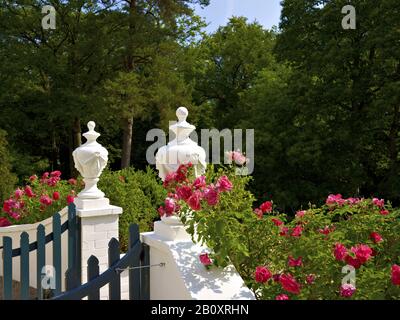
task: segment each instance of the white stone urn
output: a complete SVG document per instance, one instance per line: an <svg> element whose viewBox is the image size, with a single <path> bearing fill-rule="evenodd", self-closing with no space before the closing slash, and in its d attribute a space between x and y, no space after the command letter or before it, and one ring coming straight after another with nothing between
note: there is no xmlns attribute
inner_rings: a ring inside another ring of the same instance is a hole
<svg viewBox="0 0 400 320"><path fill-rule="evenodd" d="M78 194L78 198L83 199L99 199L104 198L104 193L98 189L97 185L99 178L107 163L108 159L108 151L95 140L101 135L94 130L96 123L90 120L87 125L89 131L82 135L87 139L86 143L77 148L73 153L73 158L75 163L75 167L82 176L85 183L85 189Z"/></svg>

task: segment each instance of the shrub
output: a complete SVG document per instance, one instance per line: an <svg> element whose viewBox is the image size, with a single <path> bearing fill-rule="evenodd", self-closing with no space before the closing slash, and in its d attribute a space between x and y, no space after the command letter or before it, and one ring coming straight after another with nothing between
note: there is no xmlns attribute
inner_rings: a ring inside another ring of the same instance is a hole
<svg viewBox="0 0 400 320"><path fill-rule="evenodd" d="M330 299L400 299L400 210L392 208L390 204L381 199L343 199L341 195L330 195L323 206L319 208L312 206L307 210L299 211L294 218L275 211L273 201L264 202L259 208L252 210L253 196L245 189L249 178L235 175L234 167L220 168L217 172L209 171L207 176L194 179L190 166L181 166L177 172L168 176L164 184L170 193L163 206L159 208L160 214L164 216L179 214L194 240L204 243L213 251L209 254L203 253L199 258L205 267L224 266L228 263L233 263L247 284L255 293L258 299Z"/></svg>
<svg viewBox="0 0 400 320"><path fill-rule="evenodd" d="M68 203L73 202L75 196L81 187L81 183L74 179L66 181L61 179L61 171L54 171L50 173L46 171L40 179L35 175L31 175L25 187L17 188L11 196L3 202L3 209L0 215L0 226L7 226L13 224L27 224L39 222L51 216L65 207Z"/></svg>
<svg viewBox="0 0 400 320"><path fill-rule="evenodd" d="M123 208L123 213L120 217L119 224L119 235L122 250L126 250L128 245L129 227L133 222L139 225L141 232L149 231L153 231L153 222L158 218L157 207L162 203L166 196L166 192L163 188L154 171L149 167L144 171L136 171L132 167L118 171L104 171L100 179L99 187L107 196L112 204Z"/></svg>
<svg viewBox="0 0 400 320"><path fill-rule="evenodd" d="M17 181L17 177L11 172L11 158L9 152L7 148L8 144L6 138L6 134L4 130L0 130L0 201L5 200L13 189Z"/></svg>

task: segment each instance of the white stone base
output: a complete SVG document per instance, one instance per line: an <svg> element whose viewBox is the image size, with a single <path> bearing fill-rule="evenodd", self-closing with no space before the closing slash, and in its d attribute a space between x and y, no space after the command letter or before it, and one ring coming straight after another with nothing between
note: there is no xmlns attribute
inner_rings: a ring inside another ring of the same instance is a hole
<svg viewBox="0 0 400 320"><path fill-rule="evenodd" d="M242 279L233 266L229 266L223 269L214 267L208 270L202 265L199 259L199 254L207 252L208 249L194 243L190 240L178 240L170 241L155 232L141 233L142 241L150 246L150 265L165 263L165 267L152 267L150 270L150 290L151 300L256 300L253 292L246 287Z"/></svg>

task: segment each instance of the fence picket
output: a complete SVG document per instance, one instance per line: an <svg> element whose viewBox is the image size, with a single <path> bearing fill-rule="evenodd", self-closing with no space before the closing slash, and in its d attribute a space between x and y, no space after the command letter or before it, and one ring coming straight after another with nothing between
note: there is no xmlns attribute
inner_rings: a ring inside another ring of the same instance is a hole
<svg viewBox="0 0 400 320"><path fill-rule="evenodd" d="M99 263L98 259L94 256L92 255L88 260L88 282L89 282L99 276ZM98 288L92 288L88 296L88 300L100 300L100 289Z"/></svg>
<svg viewBox="0 0 400 320"><path fill-rule="evenodd" d="M21 250L20 261L20 277L21 281L20 285L21 287L20 296L21 300L29 300L30 298L30 291L29 293L30 285L30 272L29 263L30 265L29 258L29 236L27 232L22 232L20 238L20 246Z"/></svg>
<svg viewBox="0 0 400 320"><path fill-rule="evenodd" d="M40 300L44 299L43 298L42 277L42 272L43 268L45 265L45 228L41 223L37 228L37 282L37 298Z"/></svg>
<svg viewBox="0 0 400 320"><path fill-rule="evenodd" d="M140 266L140 257L141 256L137 255L132 256L131 267L134 268L129 269L129 300L140 300L140 268L136 268ZM140 241L139 228L137 224L132 224L129 228L129 249L131 249Z"/></svg>
<svg viewBox="0 0 400 320"><path fill-rule="evenodd" d="M61 218L59 213L57 213L53 215L53 221L52 219L53 227L53 263L55 274L54 273L55 281L55 289L54 289L52 294L57 295L61 293L61 278L62 280L61 273L62 272L61 267Z"/></svg>
<svg viewBox="0 0 400 320"><path fill-rule="evenodd" d="M120 259L120 254L119 241L114 238L112 238L109 243L108 246L108 263L110 269L115 263L117 263ZM109 300L120 300L121 298L121 291L120 274L118 270L109 284Z"/></svg>
<svg viewBox="0 0 400 320"><path fill-rule="evenodd" d="M140 300L150 300L150 267L140 268L141 273L140 286ZM145 266L149 266L150 264L150 247L146 244L142 244L142 256L140 261L142 267Z"/></svg>
<svg viewBox="0 0 400 320"><path fill-rule="evenodd" d="M73 203L71 203L68 207L68 269L69 269L73 268L76 264L76 255L77 257L76 248L76 212L75 207Z"/></svg>
<svg viewBox="0 0 400 320"><path fill-rule="evenodd" d="M6 300L12 300L12 282L13 278L12 273L12 238L8 237L3 237L3 273L4 271L3 278L3 299Z"/></svg>

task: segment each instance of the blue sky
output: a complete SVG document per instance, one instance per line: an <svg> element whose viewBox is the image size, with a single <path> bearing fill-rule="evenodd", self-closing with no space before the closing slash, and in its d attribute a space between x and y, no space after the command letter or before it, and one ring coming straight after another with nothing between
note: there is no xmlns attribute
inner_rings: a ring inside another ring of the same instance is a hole
<svg viewBox="0 0 400 320"><path fill-rule="evenodd" d="M266 28L270 29L274 25L278 26L280 17L281 8L280 4L281 0L210 0L210 5L202 10L199 6L196 6L196 13L201 17L205 18L206 22L211 24L207 28L207 32L213 32L221 25L225 25L231 16L244 16L248 18L250 22L256 20Z"/></svg>

